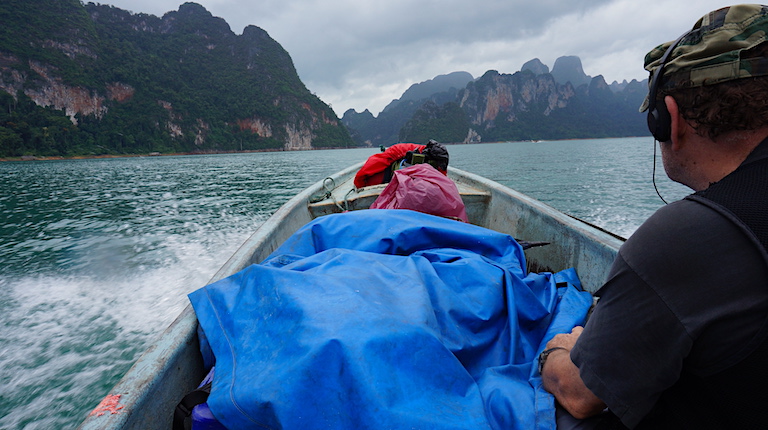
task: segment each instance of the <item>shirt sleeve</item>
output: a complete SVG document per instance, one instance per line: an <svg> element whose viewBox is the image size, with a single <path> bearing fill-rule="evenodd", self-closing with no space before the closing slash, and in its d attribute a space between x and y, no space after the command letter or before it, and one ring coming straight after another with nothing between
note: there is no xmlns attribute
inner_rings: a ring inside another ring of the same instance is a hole
<svg viewBox="0 0 768 430"><path fill-rule="evenodd" d="M631 428L641 421L653 408L662 392L672 386L679 378L684 359L688 356L693 345L691 330L698 322L686 318L678 305L690 298L686 289L695 288L695 278L702 255L707 253L706 248L714 248L717 238L705 235L710 219L701 218L701 206L684 200L667 206L658 211L643 224L621 248L604 285L596 294L600 299L571 355L587 387L609 406L612 412ZM702 223L692 222L691 219L702 219Z"/></svg>
<svg viewBox="0 0 768 430"><path fill-rule="evenodd" d="M632 429L653 408L661 392L675 383L679 377L683 359L691 348L692 342L685 328L663 301L627 264L620 255L612 267L612 275L602 290L600 300L571 354L572 359L579 369L582 380L593 393L607 404L610 409L626 425Z"/></svg>

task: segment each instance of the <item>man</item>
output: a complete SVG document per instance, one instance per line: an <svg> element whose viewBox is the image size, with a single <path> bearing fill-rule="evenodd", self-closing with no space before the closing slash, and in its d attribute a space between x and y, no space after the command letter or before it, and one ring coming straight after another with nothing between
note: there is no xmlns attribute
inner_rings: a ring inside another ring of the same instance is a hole
<svg viewBox="0 0 768 430"><path fill-rule="evenodd" d="M764 428L768 425L762 417L768 397L764 394L768 381L768 179L768 6L740 5L711 12L699 20L690 32L649 52L644 67L652 74L648 101L640 110L649 109L649 128L659 142L667 176L695 190L693 195L664 207L651 216L621 248L605 284L596 294L600 298L586 326L552 338L541 358L543 385L572 416L603 427L657 428Z"/></svg>

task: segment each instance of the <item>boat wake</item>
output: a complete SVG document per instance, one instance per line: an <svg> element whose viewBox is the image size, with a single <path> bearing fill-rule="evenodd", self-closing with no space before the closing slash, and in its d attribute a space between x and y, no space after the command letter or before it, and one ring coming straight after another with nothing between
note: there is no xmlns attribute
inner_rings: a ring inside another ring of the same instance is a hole
<svg viewBox="0 0 768 430"><path fill-rule="evenodd" d="M93 269L88 276L66 274L35 274L13 279L0 278L0 343L6 346L0 356L0 378L10 396L4 396L0 406L0 428L17 429L73 428L103 397L147 347L176 317L188 303L186 294L206 284L224 260L236 250L245 237L243 232L233 231L219 234L214 242L204 242L199 237L170 236L165 247L166 259L151 265L141 264L115 271L104 265L111 257L90 255L87 266Z"/></svg>

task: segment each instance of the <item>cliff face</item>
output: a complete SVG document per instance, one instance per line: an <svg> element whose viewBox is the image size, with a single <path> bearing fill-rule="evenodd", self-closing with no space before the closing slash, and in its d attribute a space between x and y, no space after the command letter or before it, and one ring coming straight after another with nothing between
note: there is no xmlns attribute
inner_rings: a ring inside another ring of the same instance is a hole
<svg viewBox="0 0 768 430"><path fill-rule="evenodd" d="M469 114L472 124L484 128L492 128L498 121L515 122L521 112L537 112L547 116L556 109L566 107L570 99L576 95L572 84L558 85L550 74L535 75L531 73L500 74L495 71L489 71L477 82L469 84L460 96L460 106Z"/></svg>
<svg viewBox="0 0 768 430"><path fill-rule="evenodd" d="M73 71L88 66L97 58L96 47L98 39L81 4L75 0L28 2L20 0L6 0L0 7L0 19L3 23L0 48L0 89L14 96L20 91L42 106L48 106L64 110L73 122L77 113L101 117L106 112L105 99L107 94L97 92L76 84L74 79L64 82L62 75L72 75Z"/></svg>
<svg viewBox="0 0 768 430"><path fill-rule="evenodd" d="M28 96L36 105L62 110L77 129L73 141L92 142L91 146L110 147L116 135L121 136L122 146L117 152L172 151L214 151L238 149L311 149L317 147L353 146L349 134L329 107L306 89L298 77L289 54L262 29L249 25L240 36L234 34L224 20L213 16L199 4L187 3L161 17L143 14L134 14L109 6L90 3L84 6L77 0L7 0L0 8L0 16L6 26L0 46L0 89L15 99Z"/></svg>
<svg viewBox="0 0 768 430"><path fill-rule="evenodd" d="M542 74L549 73L549 67L543 64L537 57L523 64L521 71L529 70L535 74Z"/></svg>
<svg viewBox="0 0 768 430"><path fill-rule="evenodd" d="M584 73L580 58L576 56L564 56L557 59L551 73L557 83L563 84L570 82L575 87L589 83L592 78Z"/></svg>
<svg viewBox="0 0 768 430"><path fill-rule="evenodd" d="M31 80L29 75L20 72L12 67L20 65L19 59L11 55L0 53L0 64L6 64L0 68L3 73L0 77L0 89L14 96L20 91L26 95L38 105L63 110L75 126L78 124L77 115L93 116L100 119L107 113L108 109L106 102L108 100L123 102L131 98L135 92L134 88L127 84L118 82L106 83L103 93L80 86L73 86L65 84L55 68L51 65L31 60L26 64L33 73Z"/></svg>

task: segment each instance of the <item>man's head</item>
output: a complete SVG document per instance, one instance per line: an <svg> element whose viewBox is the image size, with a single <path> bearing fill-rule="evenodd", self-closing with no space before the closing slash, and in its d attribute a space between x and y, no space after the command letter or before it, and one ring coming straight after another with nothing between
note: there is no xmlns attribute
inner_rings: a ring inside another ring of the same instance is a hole
<svg viewBox="0 0 768 430"><path fill-rule="evenodd" d="M737 130L751 130L768 125L768 6L758 5L737 5L711 12L700 19L691 30L675 42L668 42L655 48L646 55L645 67L651 74L651 86L649 96L640 111L649 110L649 129L661 120L662 125L651 130L658 140L664 141L669 138L669 120L663 100L665 95L671 95L679 106L682 116L696 129L697 133L713 140L724 133Z"/></svg>
<svg viewBox="0 0 768 430"><path fill-rule="evenodd" d="M449 155L447 150L444 145L434 140L430 139L426 146L421 152L426 156L426 162L428 163L443 173L447 172L449 161Z"/></svg>

